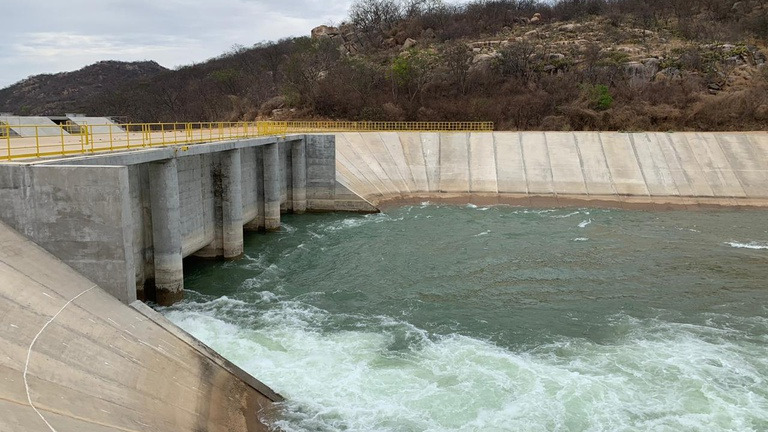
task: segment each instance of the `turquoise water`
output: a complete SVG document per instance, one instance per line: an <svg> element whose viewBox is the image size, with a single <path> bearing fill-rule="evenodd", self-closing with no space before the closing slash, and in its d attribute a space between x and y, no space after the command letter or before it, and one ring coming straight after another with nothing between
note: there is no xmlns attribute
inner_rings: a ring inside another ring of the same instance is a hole
<svg viewBox="0 0 768 432"><path fill-rule="evenodd" d="M246 256L240 261L187 263L187 301L162 311L167 317L288 398L277 426L288 431L768 431L768 212L637 212L591 209L536 210L511 207L455 207L424 204L373 215L336 214L285 216L282 232L246 237Z"/></svg>

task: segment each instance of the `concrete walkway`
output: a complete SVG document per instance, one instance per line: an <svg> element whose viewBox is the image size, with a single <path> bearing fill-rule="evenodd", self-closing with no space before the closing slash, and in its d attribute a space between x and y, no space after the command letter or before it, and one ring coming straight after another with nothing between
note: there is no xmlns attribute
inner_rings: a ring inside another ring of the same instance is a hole
<svg viewBox="0 0 768 432"><path fill-rule="evenodd" d="M382 132L378 133L336 133L337 181L374 205L427 199L544 205L602 205L626 207L768 206L768 133L665 133L563 132L425 133Z"/></svg>
<svg viewBox="0 0 768 432"><path fill-rule="evenodd" d="M141 304L126 306L5 225L0 223L0 431L6 432L207 431L251 431L266 430L259 422L259 415L268 415L272 399L279 400L278 396L262 385L223 360Z"/></svg>

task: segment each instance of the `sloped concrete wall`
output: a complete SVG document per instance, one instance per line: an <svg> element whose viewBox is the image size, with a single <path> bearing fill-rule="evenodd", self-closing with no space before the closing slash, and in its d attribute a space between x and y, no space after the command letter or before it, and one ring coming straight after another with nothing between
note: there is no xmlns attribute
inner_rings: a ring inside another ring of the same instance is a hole
<svg viewBox="0 0 768 432"><path fill-rule="evenodd" d="M273 402L282 399L268 388L141 304L130 308L6 225L0 222L0 314L3 324L0 343L0 432L109 432L116 431L195 432L204 431L239 432L268 430L260 420L270 418Z"/></svg>
<svg viewBox="0 0 768 432"><path fill-rule="evenodd" d="M545 204L570 204L588 201L618 205L644 204L671 205L768 206L768 133L627 133L603 132L410 133L384 132L380 133L342 133L336 135L337 178L340 183L356 194L375 204L423 198L481 199L524 204L533 201Z"/></svg>

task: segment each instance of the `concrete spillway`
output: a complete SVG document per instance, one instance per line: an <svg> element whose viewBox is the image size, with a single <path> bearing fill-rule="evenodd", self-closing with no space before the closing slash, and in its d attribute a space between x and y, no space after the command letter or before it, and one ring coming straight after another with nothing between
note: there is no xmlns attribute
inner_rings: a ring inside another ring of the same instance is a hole
<svg viewBox="0 0 768 432"><path fill-rule="evenodd" d="M413 199L468 199L525 204L563 205L587 201L620 206L682 206L705 205L734 206L768 206L768 133L567 133L533 132L459 133L383 133L342 133L336 135L337 163L337 180L352 191L375 205Z"/></svg>

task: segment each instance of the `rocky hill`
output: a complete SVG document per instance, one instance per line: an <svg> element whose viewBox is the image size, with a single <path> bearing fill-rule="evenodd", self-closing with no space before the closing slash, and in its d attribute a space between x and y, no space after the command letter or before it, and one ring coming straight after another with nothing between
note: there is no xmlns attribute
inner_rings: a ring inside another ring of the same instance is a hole
<svg viewBox="0 0 768 432"><path fill-rule="evenodd" d="M0 91L0 111L13 113L19 115L29 115L62 114L66 112L78 112L86 108L86 101L112 86L121 86L128 82L153 78L168 70L153 61L134 62L102 61L76 71L32 76Z"/></svg>
<svg viewBox="0 0 768 432"><path fill-rule="evenodd" d="M209 61L145 78L102 87L88 96L75 85L45 90L47 94L68 96L62 105L94 114L127 115L134 121L244 120L263 119L314 119L442 121L493 120L500 130L768 130L768 4L763 0L706 0L562 0L543 2L532 0L483 0L456 7L437 0L358 0L353 3L348 21L337 26L320 25L303 37L235 49ZM16 99L15 105L25 104L31 112L51 111L33 99ZM4 105L4 93L0 91L0 106Z"/></svg>

